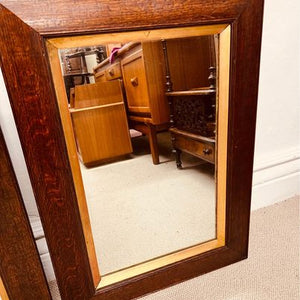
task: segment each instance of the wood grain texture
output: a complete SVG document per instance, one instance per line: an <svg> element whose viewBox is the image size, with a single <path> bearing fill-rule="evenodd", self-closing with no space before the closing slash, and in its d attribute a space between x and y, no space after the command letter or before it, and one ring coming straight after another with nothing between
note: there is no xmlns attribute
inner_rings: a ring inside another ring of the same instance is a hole
<svg viewBox="0 0 300 300"><path fill-rule="evenodd" d="M199 254L176 263L171 264L165 267L139 275L129 280L125 280L118 284L105 287L100 290L98 290L96 294L92 299L103 300L101 299L110 300L127 300L132 299L153 291L162 289L166 287L189 279L198 275L203 274L236 262L241 260L240 256L233 250L225 246L200 254Z"/></svg>
<svg viewBox="0 0 300 300"><path fill-rule="evenodd" d="M119 79L115 81L113 81L102 83L88 84L75 86L75 97L74 108L84 108L93 106L97 106L121 102L124 102L123 98L122 89L122 85Z"/></svg>
<svg viewBox="0 0 300 300"><path fill-rule="evenodd" d="M124 83L124 87L126 92L127 103L129 112L150 112L149 94L148 92L146 75L144 67L143 54L141 49L133 54L129 55L125 57L121 60L121 65Z"/></svg>
<svg viewBox="0 0 300 300"><path fill-rule="evenodd" d="M215 162L215 150L214 143L209 143L201 141L188 138L185 134L184 138L183 136L178 135L175 140L174 143L175 148L184 151L200 158L206 161L213 163Z"/></svg>
<svg viewBox="0 0 300 300"><path fill-rule="evenodd" d="M17 182L0 127L0 208L0 213L1 217L0 226L0 293L4 300L7 299L14 300L51 299L43 269L30 226Z"/></svg>
<svg viewBox="0 0 300 300"><path fill-rule="evenodd" d="M0 6L0 54L3 70L29 170L42 219L59 286L63 299L90 299L94 293L94 299L131 299L216 269L247 257L254 141L261 36L263 9L263 0L171 1L136 1L128 0L125 5L119 1L103 1L89 0L76 2L76 8L70 12L68 6L73 5L73 1L24 1L2 0L2 3L16 13L23 21L19 20ZM43 37L122 31L151 28L212 24L227 23L231 25L231 37L228 141L227 146L228 150L226 192L226 225L225 246L178 262L101 289L95 293L86 250L67 153L57 109L55 96L44 50ZM23 66L24 72L20 75L18 66ZM33 29L26 26L24 22L30 25Z"/></svg>
<svg viewBox="0 0 300 300"><path fill-rule="evenodd" d="M88 257L93 279L94 286L97 286L100 279L100 274L95 250L87 204L83 184L77 152L75 140L70 113L69 114L67 95L65 88L63 77L62 77L60 61L57 49L51 44L46 42L51 70L57 98L57 102L60 115L60 119L63 127L63 131L72 175L74 188L76 193L76 199L78 206L87 250Z"/></svg>
<svg viewBox="0 0 300 300"><path fill-rule="evenodd" d="M209 87L208 76L209 78L210 56L209 45L210 39L207 35L202 37L168 40L166 41L169 66L170 70L170 74L173 86L173 91L184 91L202 87Z"/></svg>
<svg viewBox="0 0 300 300"><path fill-rule="evenodd" d="M82 161L87 167L95 164L122 156L132 152L131 142L127 120L122 88L122 84L120 80L115 80L102 83L80 85L75 87L75 108L70 110L77 146Z"/></svg>
<svg viewBox="0 0 300 300"><path fill-rule="evenodd" d="M106 69L105 75L107 80L112 80L117 79L122 77L120 63L116 63L110 66Z"/></svg>
<svg viewBox="0 0 300 300"><path fill-rule="evenodd" d="M73 0L60 0L48 1L38 0L34 1L18 0L1 0L2 4L13 12L26 23L41 34L49 36L58 35L80 34L81 33L107 31L119 31L150 28L163 27L172 27L180 25L216 23L231 22L240 14L247 4L246 0L213 0L183 1L163 0L147 1L140 0L134 1L126 1L126 6L122 0L111 1L107 0L100 1L94 0L80 1L76 1L76 9L69 9L74 6Z"/></svg>
<svg viewBox="0 0 300 300"><path fill-rule="evenodd" d="M16 123L20 139L40 214L54 268L61 294L64 299L85 299L94 293L94 286L85 243L78 207L76 195L61 123L49 68L43 41L38 34L2 6L0 6L0 53L1 65ZM70 286L75 286L69 290Z"/></svg>
<svg viewBox="0 0 300 300"><path fill-rule="evenodd" d="M115 103L87 108L72 110L71 115L76 139L79 152L83 163L88 166L96 164L128 154L132 152L131 140L129 134L129 130L126 115L125 106L123 102Z"/></svg>
<svg viewBox="0 0 300 300"><path fill-rule="evenodd" d="M246 258L248 254L248 241L251 198L253 162L254 153L255 131L258 87L263 13L263 0L251 0L238 18L232 23L231 34L231 48L230 79L229 98L228 121L228 138L227 142L228 152L227 168L226 201L230 200L226 206L227 211L226 232L226 245L239 252L242 257Z"/></svg>
<svg viewBox="0 0 300 300"><path fill-rule="evenodd" d="M174 263L188 258L194 255L199 255L199 253L204 253L210 250L215 249L222 246L216 239L185 249L153 259L125 269L109 274L103 276L98 288L102 288L107 287L111 285L116 282L120 282L129 278L132 278L139 275L143 275L148 272L152 271L152 270L161 268L163 266L167 266Z"/></svg>
<svg viewBox="0 0 300 300"><path fill-rule="evenodd" d="M216 92L217 90L216 114L217 118L216 137L216 151L217 155L216 164L217 165L216 172L216 179L217 191L216 195L218 200L217 203L217 238L225 243L226 225L226 195L227 189L226 185L227 181L227 158L228 154L227 150L228 130L228 114L230 78L230 44L231 27L229 26L220 34L217 51L219 54L219 58L216 62L217 66L217 79L218 77Z"/></svg>
<svg viewBox="0 0 300 300"><path fill-rule="evenodd" d="M163 28L152 28L155 30L141 30L137 31L115 32L114 33L110 32L95 34L87 34L78 36L76 35L65 37L66 36L58 37L50 37L48 40L57 48L71 48L80 46L84 47L93 44L104 44L122 41L128 45L118 51L122 56L126 52L131 50L131 47L142 42L165 39L180 38L195 36L202 36L221 33L229 24L224 23L219 24L203 25L198 26L195 24L194 26L172 27L172 30ZM107 63L104 59L103 64ZM101 64L99 64L100 68Z"/></svg>
<svg viewBox="0 0 300 300"><path fill-rule="evenodd" d="M169 105L168 104L167 98L165 95L165 78L164 57L163 53L162 44L160 40L158 41L146 42L142 43L143 58L145 71L146 71L147 83L148 90L149 96L149 102L151 110L151 115L153 125L158 125L166 123L170 121Z"/></svg>
<svg viewBox="0 0 300 300"><path fill-rule="evenodd" d="M106 75L105 70L103 70L95 74L94 75L96 84L97 83L102 82L106 82L107 80L105 75L105 73Z"/></svg>

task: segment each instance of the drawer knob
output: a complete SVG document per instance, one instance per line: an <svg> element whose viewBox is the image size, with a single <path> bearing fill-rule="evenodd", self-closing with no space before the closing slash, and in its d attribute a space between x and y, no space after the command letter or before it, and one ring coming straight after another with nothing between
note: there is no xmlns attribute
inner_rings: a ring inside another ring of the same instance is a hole
<svg viewBox="0 0 300 300"><path fill-rule="evenodd" d="M203 150L203 154L206 155L208 155L212 153L212 150L208 148L204 148Z"/></svg>
<svg viewBox="0 0 300 300"><path fill-rule="evenodd" d="M110 76L113 76L114 74L114 69L110 69L108 72Z"/></svg>
<svg viewBox="0 0 300 300"><path fill-rule="evenodd" d="M135 87L138 86L138 78L136 77L134 77L130 79L131 84Z"/></svg>

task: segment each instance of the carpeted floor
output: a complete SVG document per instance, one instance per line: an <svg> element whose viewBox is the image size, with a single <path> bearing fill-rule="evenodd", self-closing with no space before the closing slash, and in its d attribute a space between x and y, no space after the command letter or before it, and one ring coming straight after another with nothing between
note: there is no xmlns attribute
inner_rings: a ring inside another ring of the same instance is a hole
<svg viewBox="0 0 300 300"><path fill-rule="evenodd" d="M201 276L155 293L139 298L143 300L256 300L299 300L299 225L300 221L299 216L299 196L255 211L251 214L249 255L248 259L213 272ZM56 282L50 282L50 288L54 300L60 300Z"/></svg>
<svg viewBox="0 0 300 300"><path fill-rule="evenodd" d="M149 148L149 144L146 137L139 137L132 140L134 152L129 159L119 161L105 165L88 169L83 166L81 167L97 257L101 274L106 274L118 270L185 248L210 240L215 238L216 210L214 170L213 165L193 156L182 154L183 169L178 171L172 154L169 132L158 134L161 164L153 165Z"/></svg>

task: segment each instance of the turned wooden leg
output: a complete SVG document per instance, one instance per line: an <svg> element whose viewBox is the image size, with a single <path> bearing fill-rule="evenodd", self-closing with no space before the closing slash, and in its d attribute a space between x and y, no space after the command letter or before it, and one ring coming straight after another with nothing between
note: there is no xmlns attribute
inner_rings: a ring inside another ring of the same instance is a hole
<svg viewBox="0 0 300 300"><path fill-rule="evenodd" d="M154 125L150 124L147 124L149 129L148 138L149 138L150 148L152 156L153 164L159 164L159 154L157 140L157 133Z"/></svg>
<svg viewBox="0 0 300 300"><path fill-rule="evenodd" d="M178 149L175 149L176 164L178 169L182 169L182 165L181 156L182 151Z"/></svg>
<svg viewBox="0 0 300 300"><path fill-rule="evenodd" d="M182 165L181 156L182 151L176 148L175 143L175 139L176 141L174 134L171 133L172 150L172 153L175 154L176 164L178 169L182 169Z"/></svg>

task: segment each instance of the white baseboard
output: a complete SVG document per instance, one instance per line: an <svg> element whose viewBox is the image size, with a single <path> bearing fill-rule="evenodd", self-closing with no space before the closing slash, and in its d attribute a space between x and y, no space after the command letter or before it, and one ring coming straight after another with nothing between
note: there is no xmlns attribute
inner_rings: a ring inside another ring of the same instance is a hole
<svg viewBox="0 0 300 300"><path fill-rule="evenodd" d="M39 216L30 216L29 214L29 219L33 234L35 239L39 239L43 237L44 237L44 233L40 218Z"/></svg>
<svg viewBox="0 0 300 300"><path fill-rule="evenodd" d="M52 264L51 258L49 253L44 253L46 254L40 255L41 260L44 270L46 277L48 282L56 280L55 273L54 275L54 270Z"/></svg>
<svg viewBox="0 0 300 300"><path fill-rule="evenodd" d="M255 162L253 177L252 200L251 210L255 210L266 206L271 205L289 198L300 194L300 148L295 148L288 151L265 158Z"/></svg>
<svg viewBox="0 0 300 300"><path fill-rule="evenodd" d="M48 248L45 237L44 238L44 233L41 222L39 217L35 216L29 216L29 218L31 226L36 243L37 247L43 267L48 282L55 280L56 280Z"/></svg>

